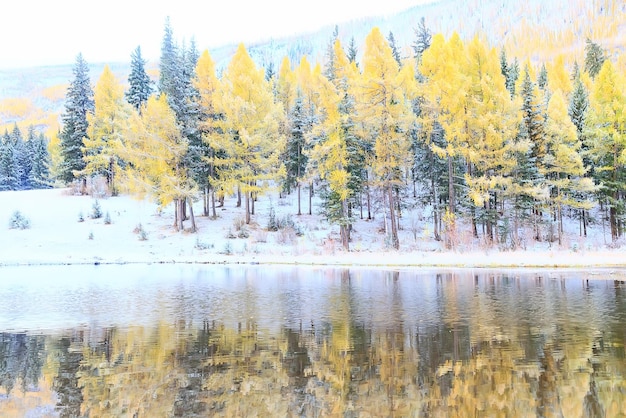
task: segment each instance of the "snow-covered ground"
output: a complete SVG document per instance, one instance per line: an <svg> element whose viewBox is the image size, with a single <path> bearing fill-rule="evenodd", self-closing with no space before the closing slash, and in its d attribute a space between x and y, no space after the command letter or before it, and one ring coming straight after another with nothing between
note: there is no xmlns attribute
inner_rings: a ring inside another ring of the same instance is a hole
<svg viewBox="0 0 626 418"><path fill-rule="evenodd" d="M99 220L90 218L96 200L91 196L73 196L69 188L13 192L0 192L0 265L127 263L253 263L341 265L352 266L487 267L608 267L613 268L626 267L626 248L608 249L600 232L584 240L578 238L577 224L570 225L571 229L562 247L540 243L524 250L500 251L466 241L462 251L445 251L439 242L434 241L427 222L419 219L418 213L406 213L402 220L401 249L397 251L386 248L381 217L371 221L360 220L355 224L350 253L343 251L338 240L338 230L325 222L314 206L314 214L296 216L296 194L280 199L276 193L258 198L252 224L243 228L248 234L241 234L237 227L243 223L245 209L235 207L236 199L226 199L225 207L217 209L217 220L197 215L198 233L176 232L173 227L173 210L171 206L159 212L156 205L147 200L139 201L127 196L98 199L103 215ZM282 219L289 215L302 233L299 237L291 230L267 232L270 206L274 208L277 218ZM29 229L9 229L9 221L16 210L30 221ZM141 241L137 228L140 223L148 238ZM199 201L194 207L195 214L201 214L202 208ZM303 212L307 211L307 201L303 199ZM112 223L104 223L107 212ZM85 221L79 222L81 213Z"/></svg>

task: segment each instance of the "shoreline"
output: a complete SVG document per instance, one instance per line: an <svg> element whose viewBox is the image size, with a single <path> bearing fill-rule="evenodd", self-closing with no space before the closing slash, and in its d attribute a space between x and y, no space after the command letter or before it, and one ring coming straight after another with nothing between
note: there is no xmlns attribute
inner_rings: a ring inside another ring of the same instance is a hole
<svg viewBox="0 0 626 418"><path fill-rule="evenodd" d="M98 257L77 257L73 259L20 259L4 259L0 255L0 267L59 266L122 265L152 265L243 266L297 266L386 269L392 268L437 269L515 269L602 270L613 269L626 271L626 260L619 262L606 261L606 252L573 253L562 250L550 252L515 252L511 254L515 260L485 261L484 257L493 258L507 256L507 252L493 251L489 253L449 252L373 253L356 252L333 255L301 255L297 256L275 255L262 255L258 256L207 254L197 257L184 256L163 258L147 257L125 257L121 256L108 258ZM575 262L571 259L577 255L584 260ZM624 256L619 252L614 252L615 257ZM413 259L417 258L424 259L428 257L431 261Z"/></svg>
<svg viewBox="0 0 626 418"><path fill-rule="evenodd" d="M537 242L527 249L511 250L483 247L480 243L467 241L457 250L446 250L430 237L427 221L418 221L419 232L406 229L401 231L403 244L400 250L386 249L381 231L382 219L355 223L354 239L349 252L344 251L338 242L338 230L318 215L295 216L297 202L293 196L273 201L271 196L257 202L257 214L250 225L242 225L243 209L230 204L220 208L217 218L197 217L198 233L177 232L172 228L173 210L172 205L160 209L152 202L124 196L96 199L89 196L74 196L68 188L0 193L0 267L37 266L150 264L223 265L309 266L333 268L412 269L496 269L623 270L626 275L626 246L611 249L599 233L584 240L576 236L574 224L570 225L569 236L562 247ZM302 232L298 235L292 230L268 231L265 226L270 208L275 208L276 217L290 217ZM9 219L17 210L30 221L29 227L24 230L7 228ZM96 202L101 206L102 218L90 217ZM406 223L414 219L407 214Z"/></svg>

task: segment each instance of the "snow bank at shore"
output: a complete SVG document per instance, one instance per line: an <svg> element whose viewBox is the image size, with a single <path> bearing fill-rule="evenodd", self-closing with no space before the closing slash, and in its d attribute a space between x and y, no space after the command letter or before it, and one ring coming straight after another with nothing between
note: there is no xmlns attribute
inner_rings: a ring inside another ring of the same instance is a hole
<svg viewBox="0 0 626 418"><path fill-rule="evenodd" d="M290 264L344 266L446 267L516 267L626 268L626 251L622 249L608 249L598 239L570 240L567 247L551 248L544 244L522 251L501 251L481 248L455 252L445 251L429 235L427 226L421 224L416 234L415 221L401 233L402 247L400 251L385 249L380 220L360 221L356 224L350 252L342 251L336 230L316 214L296 216L296 196L280 199L276 196L259 198L252 225L243 227L245 234L238 230L243 218L243 208L236 208L233 199L227 200L224 208L218 208L218 219L197 216L198 233L176 232L173 227L173 209L169 207L159 211L156 205L146 200L138 201L126 196L113 197L98 200L103 216L94 220L90 217L96 200L89 196L72 196L69 189L53 189L15 192L0 192L0 265L148 263ZM299 237L292 231L266 232L270 206L274 208L277 219L290 215L302 233ZM29 229L9 229L9 219L16 210L30 221ZM143 241L137 231L140 224L147 238ZM201 206L197 204L195 214L201 212ZM108 212L111 224L104 222Z"/></svg>

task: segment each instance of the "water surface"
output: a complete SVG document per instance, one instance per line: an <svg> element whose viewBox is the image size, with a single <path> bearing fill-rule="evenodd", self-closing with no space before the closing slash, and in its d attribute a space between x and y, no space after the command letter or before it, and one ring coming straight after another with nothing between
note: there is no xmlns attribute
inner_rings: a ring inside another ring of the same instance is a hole
<svg viewBox="0 0 626 418"><path fill-rule="evenodd" d="M129 266L26 267L0 268L0 416L63 417L273 416L338 417L403 416L445 417L608 416L626 415L625 353L626 333L626 284L607 272L592 276L583 272L453 270L447 271L248 267L137 265Z"/></svg>

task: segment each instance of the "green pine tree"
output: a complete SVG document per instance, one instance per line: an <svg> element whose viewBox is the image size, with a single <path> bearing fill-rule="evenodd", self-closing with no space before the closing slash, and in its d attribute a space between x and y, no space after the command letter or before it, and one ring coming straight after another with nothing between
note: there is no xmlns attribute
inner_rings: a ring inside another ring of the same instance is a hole
<svg viewBox="0 0 626 418"><path fill-rule="evenodd" d="M86 116L94 111L94 94L90 82L88 65L81 54L78 54L73 72L74 77L68 89L66 97L65 111L61 117L63 126L60 136L60 146L62 161L60 169L60 179L67 183L71 182L76 179L75 173L81 172L86 167L83 158L83 138L87 137L88 121ZM83 175L83 193L86 186L86 179Z"/></svg>
<svg viewBox="0 0 626 418"><path fill-rule="evenodd" d="M599 72L606 58L605 52L600 45L587 38L586 42L585 51L585 71L594 79Z"/></svg>
<svg viewBox="0 0 626 418"><path fill-rule="evenodd" d="M146 104L148 99L152 93L152 82L145 70L146 61L142 58L140 45L131 53L131 71L128 78L129 90L125 93L126 99L136 110L140 111L142 107Z"/></svg>

